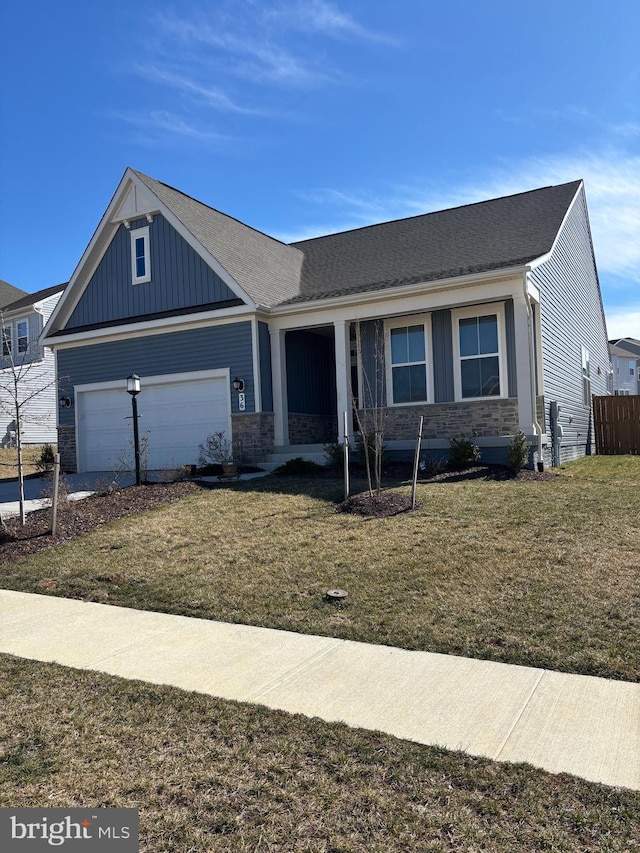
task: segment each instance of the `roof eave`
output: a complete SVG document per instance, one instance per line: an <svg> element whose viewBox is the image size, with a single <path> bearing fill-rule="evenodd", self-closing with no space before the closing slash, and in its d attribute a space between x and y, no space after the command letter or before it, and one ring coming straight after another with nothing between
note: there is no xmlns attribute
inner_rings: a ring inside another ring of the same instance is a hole
<svg viewBox="0 0 640 853"><path fill-rule="evenodd" d="M390 301L395 298L407 296L426 291L433 292L445 289L457 289L494 281L502 280L518 276L531 270L531 263L527 263L493 270L482 273L475 273L391 287L378 290L362 291L337 297L321 298L286 305L274 306L271 310L272 316L278 316L299 313L307 313L333 307L344 307L351 304L355 305L365 300L377 302Z"/></svg>

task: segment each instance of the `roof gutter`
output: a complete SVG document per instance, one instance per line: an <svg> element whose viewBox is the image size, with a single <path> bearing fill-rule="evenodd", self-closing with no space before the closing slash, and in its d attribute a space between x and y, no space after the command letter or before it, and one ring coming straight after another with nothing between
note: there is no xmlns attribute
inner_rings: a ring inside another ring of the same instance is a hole
<svg viewBox="0 0 640 853"><path fill-rule="evenodd" d="M464 275L448 277L427 282L423 281L405 285L399 285L381 288L377 290L364 290L333 297L312 299L307 301L273 306L270 313L275 316L317 311L325 308L342 307L351 304L361 304L364 300L372 302L387 301L394 298L399 298L416 293L466 287L491 281L513 278L529 268L523 264L477 273L469 273Z"/></svg>

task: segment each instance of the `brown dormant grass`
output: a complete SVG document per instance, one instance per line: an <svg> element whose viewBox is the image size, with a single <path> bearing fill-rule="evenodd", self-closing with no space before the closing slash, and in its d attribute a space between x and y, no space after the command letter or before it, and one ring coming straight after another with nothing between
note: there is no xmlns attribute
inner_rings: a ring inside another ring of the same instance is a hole
<svg viewBox="0 0 640 853"><path fill-rule="evenodd" d="M500 853L552 851L559 853L625 853L640 849L640 794L589 783L566 775L552 775L525 765L507 765L401 741L388 736L173 689L123 681L112 677L0 656L0 807L135 807L140 813L140 850L144 853L332 853Z"/></svg>
<svg viewBox="0 0 640 853"><path fill-rule="evenodd" d="M385 519L370 519L334 512L341 490L340 481L269 478L201 493L171 505L107 525L88 536L0 567L0 586L91 599L121 605L481 658L634 681L640 679L640 534L640 457L595 457L566 467L554 481L420 482L418 490L419 510ZM350 594L344 606L325 602L326 589L341 586Z"/></svg>

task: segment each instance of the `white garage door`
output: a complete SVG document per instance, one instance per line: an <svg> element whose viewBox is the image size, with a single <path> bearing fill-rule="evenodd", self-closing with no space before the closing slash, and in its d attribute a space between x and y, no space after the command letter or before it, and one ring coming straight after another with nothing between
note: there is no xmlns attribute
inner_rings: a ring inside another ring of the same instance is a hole
<svg viewBox="0 0 640 853"><path fill-rule="evenodd" d="M141 445L147 444L148 470L159 470L197 463L200 445L210 433L223 430L229 435L230 426L228 376L205 372L141 378L141 391L137 398L139 418L138 422ZM78 471L115 471L124 467L133 468L133 437L131 396L126 392L126 380L118 383L113 382L76 388L78 431Z"/></svg>

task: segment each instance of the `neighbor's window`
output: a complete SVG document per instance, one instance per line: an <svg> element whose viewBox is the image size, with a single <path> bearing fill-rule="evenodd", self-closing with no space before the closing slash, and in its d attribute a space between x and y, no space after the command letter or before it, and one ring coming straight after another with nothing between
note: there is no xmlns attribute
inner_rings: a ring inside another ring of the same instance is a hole
<svg viewBox="0 0 640 853"><path fill-rule="evenodd" d="M131 243L132 277L133 285L150 281L151 277L149 250L149 227L145 227L130 231Z"/></svg>
<svg viewBox="0 0 640 853"><path fill-rule="evenodd" d="M590 355L588 349L582 345L582 370L583 392L583 401L584 405L591 406L591 389L590 366Z"/></svg>
<svg viewBox="0 0 640 853"><path fill-rule="evenodd" d="M29 342L28 335L28 324L26 320L22 321L19 321L16 326L16 331L17 347L18 353L23 353L27 351Z"/></svg>
<svg viewBox="0 0 640 853"><path fill-rule="evenodd" d="M428 402L428 364L427 360L429 319L425 318L411 318L407 325L398 325L387 323L387 372L393 405Z"/></svg>
<svg viewBox="0 0 640 853"><path fill-rule="evenodd" d="M496 306L491 305L485 309L474 308L457 310L452 312L454 339L457 343L456 384L456 398L460 400L504 396L504 369L502 363L505 351L504 336L504 309L502 305Z"/></svg>
<svg viewBox="0 0 640 853"><path fill-rule="evenodd" d="M629 361L629 375L634 377L635 373L635 362L631 361Z"/></svg>
<svg viewBox="0 0 640 853"><path fill-rule="evenodd" d="M2 352L3 356L7 357L11 355L12 351L12 330L10 326L2 328Z"/></svg>

